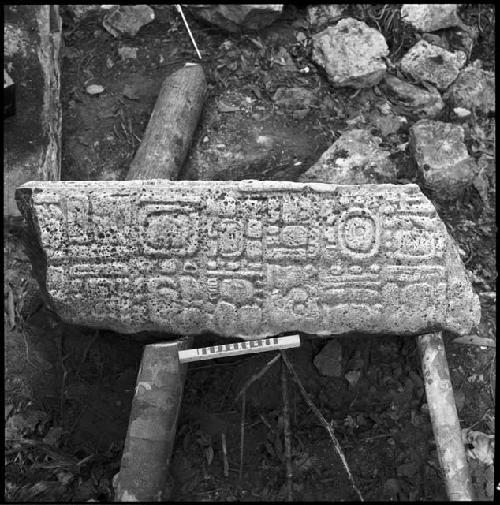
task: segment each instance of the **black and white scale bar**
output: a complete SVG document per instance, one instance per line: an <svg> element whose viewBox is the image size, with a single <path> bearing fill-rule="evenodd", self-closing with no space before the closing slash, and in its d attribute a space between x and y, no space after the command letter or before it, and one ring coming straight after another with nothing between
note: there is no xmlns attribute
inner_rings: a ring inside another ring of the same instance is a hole
<svg viewBox="0 0 500 505"><path fill-rule="evenodd" d="M291 336L242 341L239 342L195 349L179 350L179 359L180 363L212 359L221 357L242 355L252 353L257 353L282 349L300 347L300 336L297 334Z"/></svg>

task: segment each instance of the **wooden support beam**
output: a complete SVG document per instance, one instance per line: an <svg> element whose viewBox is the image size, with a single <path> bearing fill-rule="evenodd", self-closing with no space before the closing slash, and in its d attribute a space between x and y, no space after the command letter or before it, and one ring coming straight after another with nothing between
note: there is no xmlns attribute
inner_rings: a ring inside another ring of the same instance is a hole
<svg viewBox="0 0 500 505"><path fill-rule="evenodd" d="M149 345L145 347L137 380L120 470L115 479L115 502L155 502L168 500L171 492L169 469L181 404L186 370L187 366L180 363L178 357L178 351L191 345L191 336L177 341Z"/></svg>
<svg viewBox="0 0 500 505"><path fill-rule="evenodd" d="M417 336L417 343L421 359L428 406L440 465L443 471L447 493L450 501L473 501L473 495L466 456L452 388L442 335L439 332Z"/></svg>
<svg viewBox="0 0 500 505"><path fill-rule="evenodd" d="M115 478L115 501L122 502L137 501L144 502L165 501L169 499L171 491L169 466L173 448L182 398L187 365L179 362L178 351L191 346L192 338L187 337L176 341L147 345L144 350L139 371L122 458L120 471ZM185 159L204 104L206 92L206 82L202 67L198 65L188 64L165 79L140 147L136 153L126 180L163 179L175 178Z"/></svg>
<svg viewBox="0 0 500 505"><path fill-rule="evenodd" d="M141 143L132 162L126 180L164 179L175 180L185 160L202 111L206 95L207 85L202 66L196 64L189 63L166 78L161 89L152 114Z"/></svg>
<svg viewBox="0 0 500 505"><path fill-rule="evenodd" d="M59 5L19 5L4 5L4 65L15 84L15 114L4 120L4 165L3 169L4 185L4 224L8 226L16 226L21 223L21 218L14 199L15 189L27 181L41 180L46 181L59 181L61 177L61 144L62 110L60 99L60 77L62 34L62 21L59 15Z"/></svg>

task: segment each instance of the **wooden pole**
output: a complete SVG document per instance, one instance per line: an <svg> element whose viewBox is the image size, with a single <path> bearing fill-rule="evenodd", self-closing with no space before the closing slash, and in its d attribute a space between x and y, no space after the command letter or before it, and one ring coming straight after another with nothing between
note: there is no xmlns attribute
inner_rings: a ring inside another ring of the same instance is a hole
<svg viewBox="0 0 500 505"><path fill-rule="evenodd" d="M173 448L182 398L184 382L187 365L182 365L178 359L178 351L191 345L192 337L171 342L147 345L144 350L136 385L135 395L133 399L128 430L121 462L121 467L115 481L115 502L155 502L168 500L171 492L169 466Z"/></svg>
<svg viewBox="0 0 500 505"><path fill-rule="evenodd" d="M417 343L421 359L428 406L440 465L443 471L448 496L451 501L473 501L473 495L466 456L459 423L442 336L440 332L418 336Z"/></svg>
<svg viewBox="0 0 500 505"><path fill-rule="evenodd" d="M33 5L20 4L4 6L4 63L15 85L15 115L8 118L4 124L4 168L3 172L4 188L4 226L17 228L23 222L14 197L16 187L33 180L57 181L61 180L61 144L62 110L60 99L60 89L62 26L58 5Z"/></svg>
<svg viewBox="0 0 500 505"><path fill-rule="evenodd" d="M185 66L166 78L163 84L140 146L137 151L128 173L127 180L164 179L175 180L185 160L202 111L206 95L207 85L202 66L188 62Z"/></svg>
<svg viewBox="0 0 500 505"><path fill-rule="evenodd" d="M193 338L188 337L174 341L145 346L138 376L122 458L120 472L116 475L115 490L115 501L168 501L171 492L169 468L175 437L178 417L181 406L185 376L187 365L179 362L178 351L191 346ZM165 79L141 144L130 166L127 180L168 179L176 177L184 161L203 108L206 92L206 82L202 67L195 64L188 64Z"/></svg>
<svg viewBox="0 0 500 505"><path fill-rule="evenodd" d="M282 392L283 414L284 447L286 467L287 498L288 503L293 501L293 470L292 463L291 442L290 413L288 392L286 370L286 366L282 359L281 361L281 386Z"/></svg>
<svg viewBox="0 0 500 505"><path fill-rule="evenodd" d="M60 101L60 52L62 40L62 20L59 14L59 5L41 5L39 22L41 43L37 51L43 73L44 84L43 95L43 114L42 118L47 141L47 147L40 169L43 180L51 180L56 181L60 180L61 168L62 109Z"/></svg>

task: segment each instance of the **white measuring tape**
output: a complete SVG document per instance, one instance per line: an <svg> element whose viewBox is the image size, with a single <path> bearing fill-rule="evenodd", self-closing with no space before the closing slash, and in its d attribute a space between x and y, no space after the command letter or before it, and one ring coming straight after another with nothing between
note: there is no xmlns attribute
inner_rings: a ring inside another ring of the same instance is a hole
<svg viewBox="0 0 500 505"><path fill-rule="evenodd" d="M241 355L251 353L257 353L275 350L300 347L300 336L297 334L291 336L242 341L234 343L213 346L195 349L181 350L178 351L179 359L180 363L185 363L195 361L212 359L221 357Z"/></svg>

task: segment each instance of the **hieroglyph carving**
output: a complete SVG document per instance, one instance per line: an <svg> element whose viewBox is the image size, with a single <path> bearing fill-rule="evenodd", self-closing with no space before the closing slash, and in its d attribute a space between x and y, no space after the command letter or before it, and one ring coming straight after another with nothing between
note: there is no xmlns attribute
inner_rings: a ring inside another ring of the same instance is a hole
<svg viewBox="0 0 500 505"><path fill-rule="evenodd" d="M446 329L466 334L479 319L479 305L452 240L434 208L416 185L376 185L342 186L308 183L242 181L238 182L157 181L27 183L17 191L19 205L46 257L46 271L39 276L53 309L68 322L132 333L151 329L173 334L216 333L223 336L255 339L290 331L324 335L354 332L412 334Z"/></svg>

